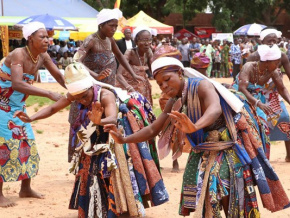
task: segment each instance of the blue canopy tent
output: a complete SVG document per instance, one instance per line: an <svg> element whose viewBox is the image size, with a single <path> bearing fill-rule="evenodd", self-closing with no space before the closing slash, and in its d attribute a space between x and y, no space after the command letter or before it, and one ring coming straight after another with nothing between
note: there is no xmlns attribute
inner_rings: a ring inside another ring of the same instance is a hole
<svg viewBox="0 0 290 218"><path fill-rule="evenodd" d="M3 0L3 10L0 3L1 12L1 16L26 17L39 14L49 14L54 16L67 17L90 18L96 18L98 11L93 8L82 0L24 0L26 1L20 0ZM3 15L2 12L3 11Z"/></svg>

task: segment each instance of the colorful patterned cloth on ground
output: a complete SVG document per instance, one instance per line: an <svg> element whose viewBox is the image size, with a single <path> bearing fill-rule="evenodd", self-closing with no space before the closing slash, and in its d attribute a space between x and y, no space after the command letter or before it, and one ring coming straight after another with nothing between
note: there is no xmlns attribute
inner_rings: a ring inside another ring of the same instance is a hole
<svg viewBox="0 0 290 218"><path fill-rule="evenodd" d="M35 142L35 138L32 129L31 124L22 122L19 118L13 118L14 113L19 110L26 112L26 108L25 101L28 96L12 89L12 81L4 79L0 77L0 115L1 119L0 126L0 182L6 182L17 181L34 177L37 173L39 168L39 157ZM11 78L11 69L4 64L3 63L0 67L1 74L5 74L8 78ZM23 81L29 83L34 80L34 76L26 73L23 73Z"/></svg>
<svg viewBox="0 0 290 218"><path fill-rule="evenodd" d="M111 217L128 211L131 216L145 216L145 208L148 207L148 201L151 201L152 206L156 206L168 201L168 195L164 185L160 174L158 157L155 144L155 140L134 144L132 143L123 145L121 150L113 147L121 145L112 144L108 150L104 143L108 143L108 134L103 132L103 128L100 126L92 125L87 116L87 113L90 108L84 108L79 104L80 113L73 127L75 135L79 137L79 143L76 144L76 151L72 163L72 167L71 171L76 173L76 181L70 203L70 208L79 210L79 217ZM151 123L155 118L150 104L143 96L135 91L128 100L120 105L120 116L119 125L129 134L143 128ZM94 102L99 98L101 88L98 86L94 86ZM114 151L115 149L118 169L115 169L115 156ZM123 204L127 202L128 208Z"/></svg>
<svg viewBox="0 0 290 218"><path fill-rule="evenodd" d="M265 155L260 135L255 123L248 111L244 109L241 113L235 115L220 95L224 117L232 141L204 142L206 134L203 130L187 135L193 147L193 149L189 156L184 175L182 188L181 201L179 214L185 216L196 210L196 217L202 217L202 213L212 217L221 217L220 210L221 204L220 200L225 196L229 196L229 202L228 217L259 217L258 206L254 186L254 184L257 184L264 207L273 212L286 208L290 206L288 198L278 178ZM195 123L201 116L201 108L197 93L201 78L190 78L188 86L187 107L189 118ZM207 166L214 156L214 160L208 168Z"/></svg>

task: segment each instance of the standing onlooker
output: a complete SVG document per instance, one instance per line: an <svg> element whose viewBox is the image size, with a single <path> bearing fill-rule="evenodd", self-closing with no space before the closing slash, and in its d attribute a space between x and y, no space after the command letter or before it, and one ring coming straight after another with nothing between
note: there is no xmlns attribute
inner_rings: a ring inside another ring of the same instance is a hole
<svg viewBox="0 0 290 218"><path fill-rule="evenodd" d="M178 50L181 52L182 56L182 62L185 68L186 67L190 67L189 53L189 49L188 38L186 37L182 39L182 43L178 46Z"/></svg>
<svg viewBox="0 0 290 218"><path fill-rule="evenodd" d="M128 28L124 30L124 35L125 37L120 40L116 41L117 45L122 53L123 54L128 50L136 47L136 45L134 41L133 42L132 38L131 34L132 36L131 30L132 29Z"/></svg>
<svg viewBox="0 0 290 218"><path fill-rule="evenodd" d="M232 44L230 52L231 52L231 60L233 64L233 71L232 76L233 74L233 79L235 82L236 77L240 70L241 58L241 52L239 44L238 44L239 42L237 38L234 39L234 44Z"/></svg>
<svg viewBox="0 0 290 218"><path fill-rule="evenodd" d="M197 38L195 37L193 37L192 42L189 46L190 54L189 52L190 56L190 60L191 60L194 54L200 51L200 45L197 41Z"/></svg>
<svg viewBox="0 0 290 218"><path fill-rule="evenodd" d="M173 37L172 41L171 42L171 46L176 47L174 48L178 48L179 44L180 46L180 41L176 38L178 37Z"/></svg>
<svg viewBox="0 0 290 218"><path fill-rule="evenodd" d="M243 49L241 49L242 53L243 64L245 64L247 61L247 59L250 54L253 50L253 46L250 40L246 37L244 39L243 45Z"/></svg>
<svg viewBox="0 0 290 218"><path fill-rule="evenodd" d="M221 64L221 53L220 55L221 50L220 46L220 42L219 40L215 40L213 45L214 51L214 58L213 67L212 76L218 78L222 77L221 76L220 70Z"/></svg>
<svg viewBox="0 0 290 218"><path fill-rule="evenodd" d="M212 64L212 57L214 50L212 46L209 42L209 39L207 39L204 41L204 45L202 46L201 47L200 52L204 52L209 59L210 59L210 63L208 67L207 68L206 72L206 76L209 77L211 76ZM203 41L202 42L203 44Z"/></svg>
<svg viewBox="0 0 290 218"><path fill-rule="evenodd" d="M229 64L228 66L229 58L229 54L230 48L226 39L223 40L223 45L221 47L221 76L224 77L230 77Z"/></svg>

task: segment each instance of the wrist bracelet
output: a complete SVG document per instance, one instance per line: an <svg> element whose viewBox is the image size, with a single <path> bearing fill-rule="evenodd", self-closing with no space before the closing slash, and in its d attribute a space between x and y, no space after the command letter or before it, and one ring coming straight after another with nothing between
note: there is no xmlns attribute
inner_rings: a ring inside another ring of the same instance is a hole
<svg viewBox="0 0 290 218"><path fill-rule="evenodd" d="M259 102L261 101L259 100L258 99L255 103L255 107L257 107Z"/></svg>

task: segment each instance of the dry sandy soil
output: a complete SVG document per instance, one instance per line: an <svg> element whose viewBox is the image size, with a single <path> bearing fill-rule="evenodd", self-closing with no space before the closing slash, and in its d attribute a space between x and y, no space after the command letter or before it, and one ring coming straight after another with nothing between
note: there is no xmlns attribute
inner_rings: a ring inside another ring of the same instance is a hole
<svg viewBox="0 0 290 218"><path fill-rule="evenodd" d="M68 173L69 165L67 161L67 154L68 132L69 127L68 122L68 111L64 110L45 120L41 120L33 124L34 129L39 152L41 158L39 174L32 181L32 187L45 195L45 199L19 199L18 194L21 182L9 183L4 183L4 194L11 200L17 203L17 206L10 208L0 208L0 218L24 218L29 217L33 218L40 217L52 217L65 218L70 217L74 218L77 217L77 211L68 209L68 204L74 181L74 176ZM157 207L146 209L147 218L155 218L165 216L169 218L179 217L178 212L178 208L180 196L182 177L188 154L184 153L179 160L181 169L179 173L171 173L171 160L170 156L161 161L163 177L170 196L170 201L163 205ZM278 175L289 197L290 197L290 163L284 163L285 153L285 149L284 144L280 142L275 142L272 146L270 161ZM261 214L261 217L271 216L273 218L281 218L290 217L290 209L285 210L271 214L272 213L262 208L261 202L259 202ZM35 86L53 91L62 92L66 91L57 84L44 84L36 83ZM161 92L154 81L151 81L153 89L153 94ZM34 112L34 105L27 109L31 116ZM218 81L230 83L233 79L218 79ZM286 85L290 91L290 84L287 78L283 78ZM158 105L158 99L154 99L154 104ZM287 105L288 111L290 111L290 107Z"/></svg>

